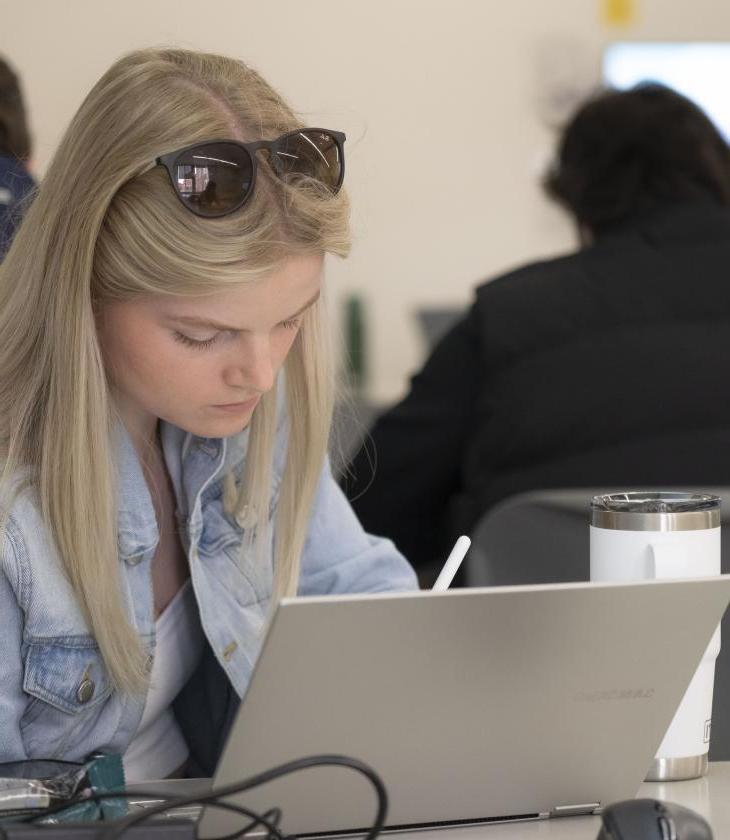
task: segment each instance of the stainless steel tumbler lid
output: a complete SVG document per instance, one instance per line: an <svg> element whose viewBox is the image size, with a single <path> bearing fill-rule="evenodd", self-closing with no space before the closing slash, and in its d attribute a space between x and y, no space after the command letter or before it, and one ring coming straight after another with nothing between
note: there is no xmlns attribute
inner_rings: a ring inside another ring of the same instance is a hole
<svg viewBox="0 0 730 840"><path fill-rule="evenodd" d="M701 530L720 527L720 497L714 495L677 492L647 492L633 491L594 496L591 501L591 523L593 527L606 529L648 531L676 531Z"/></svg>

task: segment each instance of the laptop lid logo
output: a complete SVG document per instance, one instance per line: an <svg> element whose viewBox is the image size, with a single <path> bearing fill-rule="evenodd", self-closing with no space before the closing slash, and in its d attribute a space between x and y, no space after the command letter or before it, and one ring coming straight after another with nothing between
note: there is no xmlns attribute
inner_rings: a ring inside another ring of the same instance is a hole
<svg viewBox="0 0 730 840"><path fill-rule="evenodd" d="M654 688L627 688L617 689L609 689L578 692L573 698L580 702L584 702L593 703L601 701L628 700L636 700L651 699L655 692Z"/></svg>

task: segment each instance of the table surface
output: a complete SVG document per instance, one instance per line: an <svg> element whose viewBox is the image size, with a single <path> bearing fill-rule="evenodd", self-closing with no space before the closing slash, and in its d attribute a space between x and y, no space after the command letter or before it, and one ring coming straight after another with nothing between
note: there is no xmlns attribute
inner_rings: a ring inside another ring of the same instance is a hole
<svg viewBox="0 0 730 840"><path fill-rule="evenodd" d="M716 840L730 836L730 762L710 762L708 775L698 780L664 783L644 783L636 796L643 798L653 798L680 804L695 810L707 819L711 826ZM517 823L485 825L418 832L417 840L478 840L528 840L532 838L556 840L595 840L601 824L600 817L569 817Z"/></svg>
<svg viewBox="0 0 730 840"><path fill-rule="evenodd" d="M544 840L595 840L601 824L600 816L568 817L497 824L487 824L410 832L400 832L382 835L384 837L402 838L411 837L415 840L533 840ZM708 775L700 779L680 782L642 784L636 795L642 798L653 798L680 804L697 811L710 823L716 840L730 837L730 761L724 762L710 762ZM204 792L209 789L210 780L186 779L153 783L154 790L180 795ZM142 791L150 787L152 783L129 785L130 790Z"/></svg>

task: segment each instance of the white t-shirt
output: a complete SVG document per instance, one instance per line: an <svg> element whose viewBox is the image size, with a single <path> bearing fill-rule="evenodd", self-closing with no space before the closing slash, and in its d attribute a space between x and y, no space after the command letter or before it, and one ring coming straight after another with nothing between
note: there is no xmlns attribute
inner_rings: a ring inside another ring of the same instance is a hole
<svg viewBox="0 0 730 840"><path fill-rule="evenodd" d="M150 676L150 684L140 725L123 757L126 781L130 783L168 777L184 763L188 756L188 747L173 714L171 703L193 673L203 649L203 634L193 588L189 579L177 593L156 621L156 644L154 660Z"/></svg>

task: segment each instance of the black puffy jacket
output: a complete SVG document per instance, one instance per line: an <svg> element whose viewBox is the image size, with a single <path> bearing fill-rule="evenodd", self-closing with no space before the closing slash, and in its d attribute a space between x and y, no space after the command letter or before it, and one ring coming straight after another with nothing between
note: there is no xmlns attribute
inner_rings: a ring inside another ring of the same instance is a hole
<svg viewBox="0 0 730 840"><path fill-rule="evenodd" d="M569 256L529 265L478 287L474 305L437 346L422 371L413 378L409 396L379 419L343 482L366 529L390 537L417 568L442 559L457 533L468 533L484 511L506 497L526 490L583 486L730 485L730 210L708 203L663 210L601 237L594 245Z"/></svg>

